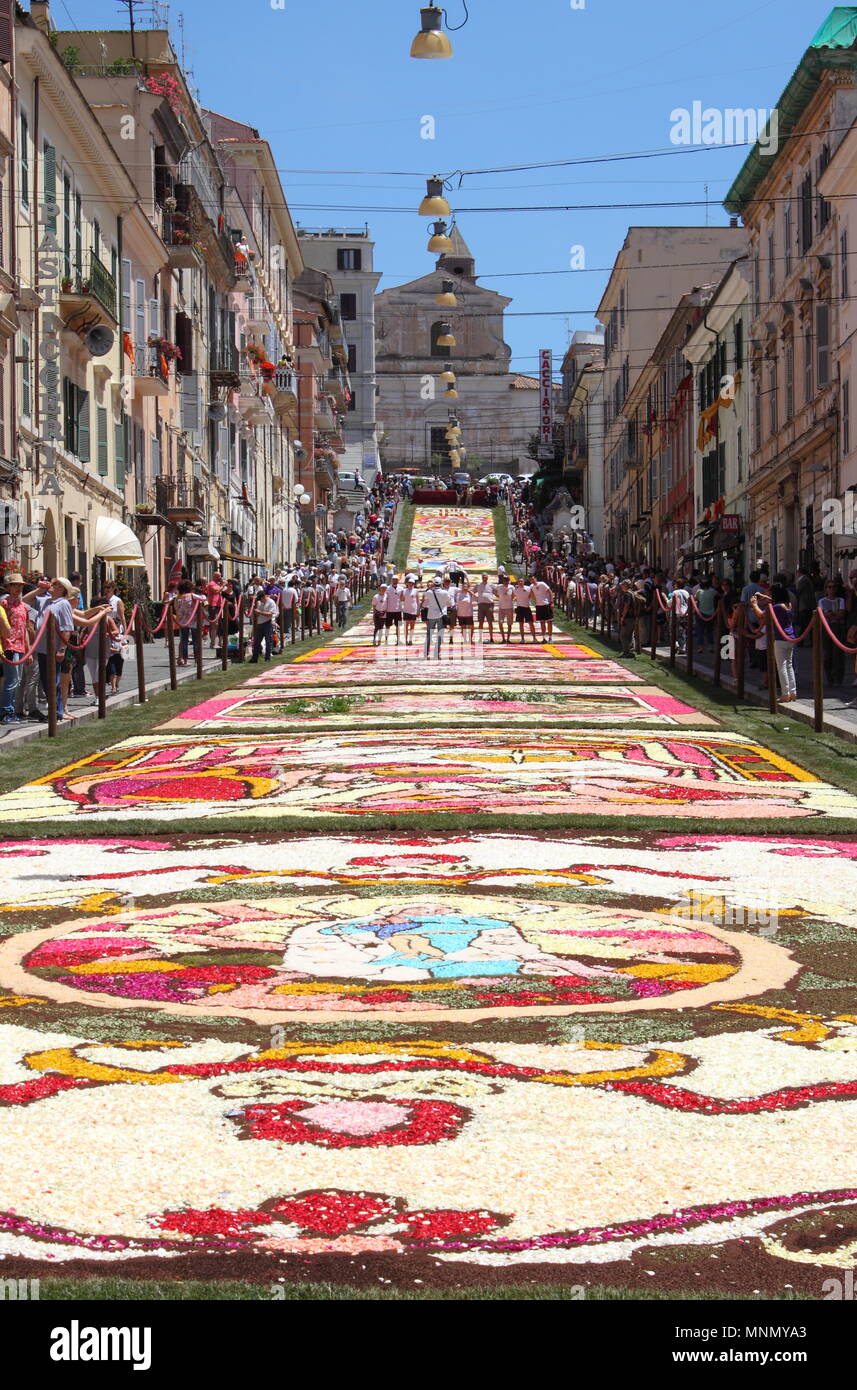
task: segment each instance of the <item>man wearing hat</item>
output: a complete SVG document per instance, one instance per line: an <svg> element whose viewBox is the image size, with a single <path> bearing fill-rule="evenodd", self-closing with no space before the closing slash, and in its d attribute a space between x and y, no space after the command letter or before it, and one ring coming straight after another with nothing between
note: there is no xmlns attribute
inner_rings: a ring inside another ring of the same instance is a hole
<svg viewBox="0 0 857 1390"><path fill-rule="evenodd" d="M50 585L50 601L39 608L39 621L47 612L55 625L55 647L57 715L59 720L73 717L66 714L63 705L60 682L61 670L66 654L67 645L75 627L70 599L74 589L67 577L54 578ZM47 642L49 629L47 625L37 644L36 651L42 687L47 695ZM24 602L35 609L38 605L38 590L24 596Z"/></svg>

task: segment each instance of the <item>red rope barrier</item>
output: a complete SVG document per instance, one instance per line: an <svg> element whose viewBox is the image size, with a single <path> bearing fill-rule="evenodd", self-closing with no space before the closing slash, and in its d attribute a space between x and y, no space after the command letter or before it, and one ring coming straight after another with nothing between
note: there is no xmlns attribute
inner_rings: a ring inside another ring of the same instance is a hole
<svg viewBox="0 0 857 1390"><path fill-rule="evenodd" d="M7 654L3 654L3 661L11 665L22 665L33 655L51 617L51 613L46 613L39 628L34 637L31 645L24 654L17 658Z"/></svg>
<svg viewBox="0 0 857 1390"><path fill-rule="evenodd" d="M849 655L857 655L857 648L849 647L843 644L832 630L823 612L820 608L816 610L827 633L833 643L843 652Z"/></svg>

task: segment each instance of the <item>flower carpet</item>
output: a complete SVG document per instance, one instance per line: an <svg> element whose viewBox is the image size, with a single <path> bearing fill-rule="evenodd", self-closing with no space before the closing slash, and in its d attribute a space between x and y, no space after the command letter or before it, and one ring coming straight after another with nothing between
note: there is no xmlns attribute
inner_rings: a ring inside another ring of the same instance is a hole
<svg viewBox="0 0 857 1390"><path fill-rule="evenodd" d="M442 570L445 563L456 563L470 575L496 571L496 558L492 512L485 508L417 508L414 515L411 548L407 563L407 569L415 572L421 569L426 577L434 570Z"/></svg>
<svg viewBox="0 0 857 1390"><path fill-rule="evenodd" d="M547 648L512 648L429 665L408 650L390 679L385 658L350 660L364 645L347 633L313 658L270 668L146 734L123 740L0 797L0 817L14 834L0 849L0 1275L241 1280L492 1287L537 1282L757 1298L793 1291L818 1298L824 1275L857 1265L857 1012L857 837L836 828L857 815L853 797L801 765L564 636ZM444 519L435 511L423 528L444 546ZM427 811L458 814L448 826L422 821Z"/></svg>

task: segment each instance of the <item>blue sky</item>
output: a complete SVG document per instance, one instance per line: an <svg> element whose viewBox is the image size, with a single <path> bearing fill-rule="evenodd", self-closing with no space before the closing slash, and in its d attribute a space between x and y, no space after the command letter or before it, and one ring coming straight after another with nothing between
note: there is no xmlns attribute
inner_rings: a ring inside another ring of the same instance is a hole
<svg viewBox="0 0 857 1390"><path fill-rule="evenodd" d="M700 100L704 107L772 108L831 5L810 0L722 0L715 6L693 6L685 0L587 0L576 10L565 0L470 0L470 22L453 36L454 56L449 62L417 62L407 55L419 22L419 0L285 0L285 9L273 9L269 0L187 0L170 8L170 26L178 47L178 16L183 13L187 62L202 103L255 126L271 142L295 221L310 227L371 225L383 289L430 271L425 220L415 216L426 175L645 151L670 150L671 112ZM468 174L450 198L484 284L514 298L505 324L515 370L535 374L540 346L563 353L570 331L594 327L593 313L628 225L705 225L721 225L728 221L720 203L747 152L736 149L697 149L662 157L567 168ZM52 17L59 28L122 28L121 10L115 0L53 0ZM691 207L536 212L464 211L528 206L695 201ZM567 272L572 245L584 247L586 271ZM420 139L421 118L430 114L436 121L436 139ZM450 0L449 22L458 25L465 16L461 0Z"/></svg>

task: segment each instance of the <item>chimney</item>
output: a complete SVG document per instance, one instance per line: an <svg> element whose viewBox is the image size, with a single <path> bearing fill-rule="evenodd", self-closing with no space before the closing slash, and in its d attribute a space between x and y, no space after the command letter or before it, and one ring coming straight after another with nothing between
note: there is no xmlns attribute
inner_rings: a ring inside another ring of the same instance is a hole
<svg viewBox="0 0 857 1390"><path fill-rule="evenodd" d="M731 229L737 229L739 224L739 220L737 215L732 215L730 219L729 225Z"/></svg>
<svg viewBox="0 0 857 1390"><path fill-rule="evenodd" d="M30 12L33 22L40 31L47 35L54 31L55 27L52 22L50 17L48 0L31 0Z"/></svg>

